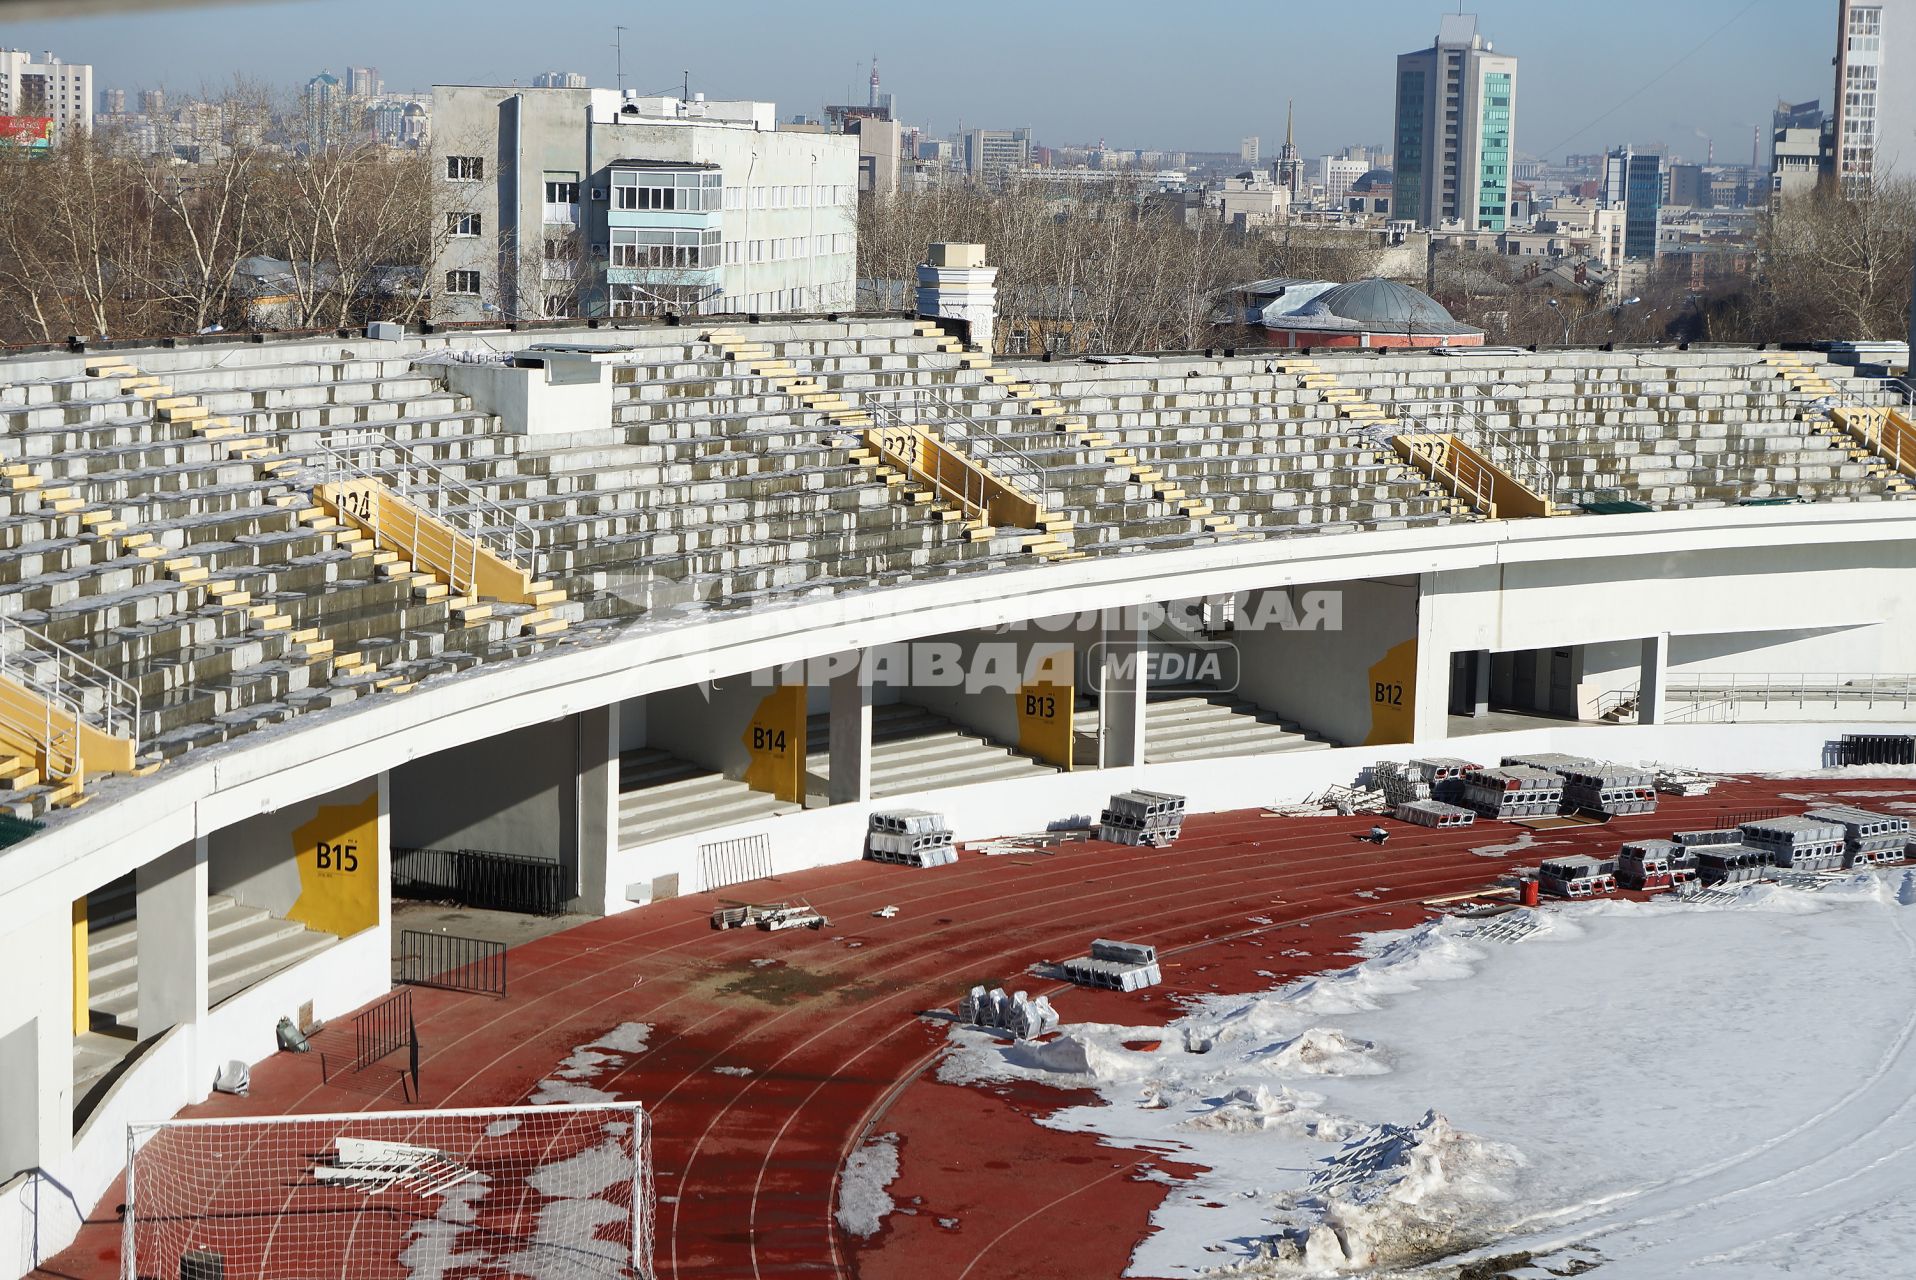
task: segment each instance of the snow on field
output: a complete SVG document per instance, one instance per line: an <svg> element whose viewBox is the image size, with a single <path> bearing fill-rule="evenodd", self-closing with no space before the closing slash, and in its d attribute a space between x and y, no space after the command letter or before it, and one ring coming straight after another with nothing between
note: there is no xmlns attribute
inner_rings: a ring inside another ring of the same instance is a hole
<svg viewBox="0 0 1916 1280"><path fill-rule="evenodd" d="M1072 1024L1046 1046L1006 1046L975 1030L957 1030L940 1076L954 1081L1015 1077L1098 1091L1102 1104L1065 1108L1045 1122L1206 1168L1192 1180L1174 1182L1132 1264L1132 1274L1294 1276L1408 1266L1431 1257L1578 1250L1610 1276L1876 1275L1916 1242L1916 1083L1916 913L1899 904L1902 874L1837 880L1818 890L1747 885L1726 905L1602 901L1536 912L1544 927L1516 945L1468 938L1469 922L1448 919L1366 939L1364 963L1261 994L1200 998L1167 1030ZM1126 1050L1124 1041L1160 1040L1156 1051Z"/></svg>
<svg viewBox="0 0 1916 1280"><path fill-rule="evenodd" d="M842 1170L838 1186L837 1222L847 1233L868 1238L878 1231L884 1218L897 1207L886 1189L899 1173L898 1136L895 1132L873 1137L853 1152Z"/></svg>

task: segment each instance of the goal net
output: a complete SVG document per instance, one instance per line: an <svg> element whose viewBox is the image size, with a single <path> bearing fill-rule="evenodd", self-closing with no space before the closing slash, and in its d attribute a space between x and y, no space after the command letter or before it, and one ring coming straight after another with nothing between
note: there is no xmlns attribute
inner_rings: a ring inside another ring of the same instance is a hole
<svg viewBox="0 0 1916 1280"><path fill-rule="evenodd" d="M541 1280L652 1280L653 1213L648 1119L636 1103L177 1121L129 1128L122 1280L216 1280L252 1276L267 1280L451 1280L509 1275Z"/></svg>

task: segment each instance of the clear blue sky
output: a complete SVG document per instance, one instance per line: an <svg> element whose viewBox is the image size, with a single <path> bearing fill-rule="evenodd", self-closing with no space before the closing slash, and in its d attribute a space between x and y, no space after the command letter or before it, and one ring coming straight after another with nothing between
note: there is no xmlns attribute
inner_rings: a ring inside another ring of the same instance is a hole
<svg viewBox="0 0 1916 1280"><path fill-rule="evenodd" d="M942 135L958 127L1032 125L1042 143L1234 150L1241 134L1261 134L1268 152L1282 139L1285 99L1296 98L1298 144L1309 155L1389 135L1393 55L1429 44L1448 5L1427 0L1203 0L1178 6L1132 0L978 0L957 7L909 0L741 0L664 4L651 0L305 0L250 2L0 25L0 44L94 62L98 87L200 89L244 71L289 91L319 71L374 64L392 89L451 83L523 83L544 69L581 70L597 86L614 84L613 25L625 23L627 85L648 91L675 89L687 68L695 91L776 100L782 117L851 95L861 103L873 54L904 118ZM1776 98L1829 100L1836 0L1465 0L1499 50L1520 56L1518 148L1530 154L1662 141L1687 158L1703 159L1702 131L1716 138L1718 160L1747 160L1753 124L1766 128ZM1707 37L1704 48L1662 74Z"/></svg>

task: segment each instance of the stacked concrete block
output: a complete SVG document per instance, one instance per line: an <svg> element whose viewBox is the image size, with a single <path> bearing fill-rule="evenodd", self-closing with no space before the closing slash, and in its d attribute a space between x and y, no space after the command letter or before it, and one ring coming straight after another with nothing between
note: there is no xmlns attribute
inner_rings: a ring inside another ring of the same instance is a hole
<svg viewBox="0 0 1916 1280"><path fill-rule="evenodd" d="M1410 759L1407 766L1428 784L1431 798L1452 805L1460 803L1467 774L1482 767L1475 762L1453 757L1421 757Z"/></svg>
<svg viewBox="0 0 1916 1280"><path fill-rule="evenodd" d="M1103 841L1135 846L1166 847L1179 837L1186 804L1184 796L1141 790L1114 794L1100 816L1099 836Z"/></svg>
<svg viewBox="0 0 1916 1280"><path fill-rule="evenodd" d="M1562 806L1565 811L1577 810L1614 816L1655 812L1658 804L1654 770L1635 766L1615 764L1567 765L1563 768L1564 786Z"/></svg>
<svg viewBox="0 0 1916 1280"><path fill-rule="evenodd" d="M1573 899L1614 892L1618 886L1617 859L1602 859L1588 855L1566 855L1546 860L1539 865L1538 880L1540 892L1551 896Z"/></svg>
<svg viewBox="0 0 1916 1280"><path fill-rule="evenodd" d="M1130 992L1161 982L1161 971L1154 947L1147 944L1130 943L1099 939L1092 943L1089 956L1066 961L1061 967L1064 975L1071 982L1084 986Z"/></svg>
<svg viewBox="0 0 1916 1280"><path fill-rule="evenodd" d="M1700 846L1695 847L1696 868L1699 879L1706 886L1751 882L1764 878L1769 869L1767 855L1763 850L1741 844Z"/></svg>
<svg viewBox="0 0 1916 1280"><path fill-rule="evenodd" d="M1473 825L1477 815L1470 809L1432 799L1422 799L1399 804L1394 808L1394 815L1398 820L1427 827L1446 828Z"/></svg>
<svg viewBox="0 0 1916 1280"><path fill-rule="evenodd" d="M1805 816L1776 818L1742 824L1741 829L1743 844L1762 851L1769 863L1777 868L1800 871L1814 871L1842 868L1847 858L1845 831L1841 824Z"/></svg>
<svg viewBox="0 0 1916 1280"><path fill-rule="evenodd" d="M1503 757L1500 763L1503 768L1525 767L1563 774L1571 769L1600 766L1603 762L1587 756L1550 752L1537 752L1511 755Z"/></svg>
<svg viewBox="0 0 1916 1280"><path fill-rule="evenodd" d="M1412 766L1394 761L1380 761L1372 768L1373 777L1388 804L1395 810L1410 804L1431 800L1432 796L1431 785Z"/></svg>
<svg viewBox="0 0 1916 1280"><path fill-rule="evenodd" d="M1651 890L1675 887L1696 880L1692 854L1674 841L1651 839L1624 843L1620 849L1617 862L1617 879L1622 888L1637 890Z"/></svg>
<svg viewBox="0 0 1916 1280"><path fill-rule="evenodd" d="M1057 1029L1060 1019L1046 997L1030 999L1023 990L1008 994L1003 989L974 986L959 1005L958 1014L960 1020L989 1030L1006 1032L1018 1041L1036 1039Z"/></svg>
<svg viewBox="0 0 1916 1280"><path fill-rule="evenodd" d="M952 834L942 815L920 809L900 809L875 812L870 816L866 853L870 860L921 868L949 865L957 861Z"/></svg>
<svg viewBox="0 0 1916 1280"><path fill-rule="evenodd" d="M1549 815L1558 813L1563 794L1562 775L1539 767L1519 765L1509 767L1473 770L1465 775L1461 803L1484 817L1505 819Z"/></svg>
<svg viewBox="0 0 1916 1280"><path fill-rule="evenodd" d="M1737 846L1742 843L1740 830L1733 828L1718 829L1703 829L1675 832L1671 837L1672 842L1678 846L1681 852L1678 856L1689 860L1679 861L1676 865L1694 865L1694 854L1703 849L1712 847Z"/></svg>
<svg viewBox="0 0 1916 1280"><path fill-rule="evenodd" d="M1807 811L1803 816L1812 820L1834 823L1842 827L1845 834L1846 865L1851 867L1903 862L1910 835L1910 825L1907 818L1877 813L1850 806L1827 806Z"/></svg>

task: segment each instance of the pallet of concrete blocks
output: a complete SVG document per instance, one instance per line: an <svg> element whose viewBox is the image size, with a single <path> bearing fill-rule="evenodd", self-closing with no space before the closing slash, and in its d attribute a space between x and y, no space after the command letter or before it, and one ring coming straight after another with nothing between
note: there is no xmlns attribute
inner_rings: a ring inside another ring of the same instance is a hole
<svg viewBox="0 0 1916 1280"><path fill-rule="evenodd" d="M1876 813L1851 806L1835 805L1808 810L1803 816L1809 819L1834 823L1842 827L1845 833L1846 867L1883 865L1904 862L1911 827L1907 818Z"/></svg>
<svg viewBox="0 0 1916 1280"><path fill-rule="evenodd" d="M1107 842L1143 847L1166 847L1180 837L1186 802L1184 796L1141 790L1114 794L1100 816L1099 838Z"/></svg>
<svg viewBox="0 0 1916 1280"><path fill-rule="evenodd" d="M1161 972L1154 946L1100 939L1092 943L1089 956L1066 961L1059 967L1070 982L1083 986L1128 992L1156 985L1161 981Z"/></svg>
<svg viewBox="0 0 1916 1280"><path fill-rule="evenodd" d="M1428 785L1431 798L1449 804L1460 803L1467 774L1482 767L1477 763L1454 757L1418 757L1408 761L1408 767Z"/></svg>
<svg viewBox="0 0 1916 1280"><path fill-rule="evenodd" d="M1585 756L1551 752L1539 752L1505 756L1499 761L1502 768L1528 767L1561 774L1572 768L1588 768L1600 765L1604 762Z"/></svg>
<svg viewBox="0 0 1916 1280"><path fill-rule="evenodd" d="M919 809L898 809L875 812L870 816L865 856L871 860L921 868L949 865L957 861L951 832L942 815Z"/></svg>
<svg viewBox="0 0 1916 1280"><path fill-rule="evenodd" d="M1468 826L1473 824L1477 816L1474 810L1432 799L1423 799L1397 805L1393 815L1400 821L1428 827L1441 828Z"/></svg>
<svg viewBox="0 0 1916 1280"><path fill-rule="evenodd" d="M1563 778L1555 772L1534 766L1519 765L1475 770L1465 775L1462 804L1483 816L1501 819L1553 815L1559 811L1563 792Z"/></svg>
<svg viewBox="0 0 1916 1280"><path fill-rule="evenodd" d="M1562 808L1567 811L1577 810L1614 816L1655 812L1658 802L1653 769L1630 765L1600 763L1589 765L1567 765L1562 770L1564 779Z"/></svg>
<svg viewBox="0 0 1916 1280"><path fill-rule="evenodd" d="M1618 886L1617 859L1602 859L1588 855L1566 855L1542 861L1538 874L1539 891L1544 894L1567 899L1586 898L1598 894L1615 892Z"/></svg>
<svg viewBox="0 0 1916 1280"><path fill-rule="evenodd" d="M1704 886L1744 883L1764 879L1769 869L1765 851L1741 844L1720 845L1694 846L1698 878Z"/></svg>
<svg viewBox="0 0 1916 1280"><path fill-rule="evenodd" d="M1030 999L1023 990L1007 995L1004 989L975 986L959 1004L958 1015L960 1020L989 1030L1006 1032L1017 1040L1033 1040L1057 1029L1060 1019L1046 997Z"/></svg>
<svg viewBox="0 0 1916 1280"><path fill-rule="evenodd" d="M1697 878L1692 856L1681 846L1672 840L1649 839L1622 844L1617 860L1617 880L1622 888L1641 891L1674 888L1690 883Z"/></svg>
<svg viewBox="0 0 1916 1280"><path fill-rule="evenodd" d="M1745 823L1739 827L1743 844L1762 851L1770 865L1784 870L1811 871L1838 869L1844 866L1847 856L1844 828L1839 823L1795 815Z"/></svg>

